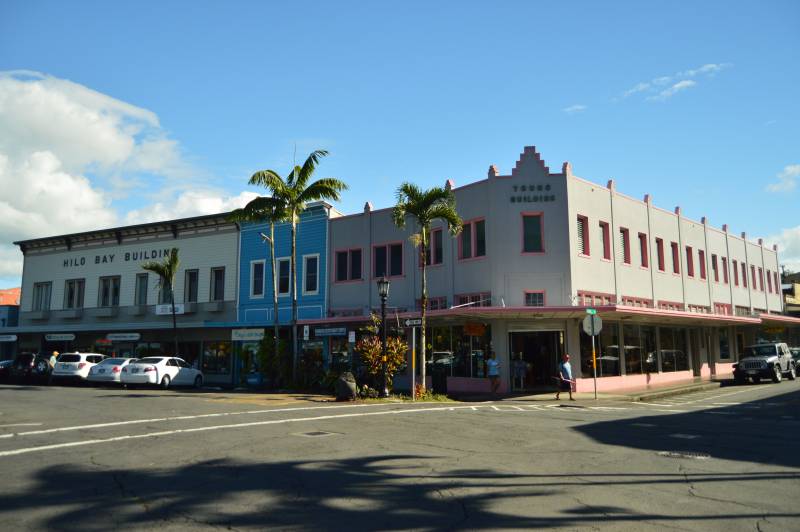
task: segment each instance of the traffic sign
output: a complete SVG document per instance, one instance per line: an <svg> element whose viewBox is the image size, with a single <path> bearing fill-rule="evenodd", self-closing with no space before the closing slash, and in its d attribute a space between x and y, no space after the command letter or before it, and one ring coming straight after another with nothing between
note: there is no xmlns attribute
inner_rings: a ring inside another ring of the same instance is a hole
<svg viewBox="0 0 800 532"><path fill-rule="evenodd" d="M586 310L586 314L591 315L595 315L597 314L597 310L593 308L587 308Z"/></svg>
<svg viewBox="0 0 800 532"><path fill-rule="evenodd" d="M594 336L598 335L602 329L602 321L600 317L596 315L592 314L585 317L582 323L582 327L584 331L587 335Z"/></svg>
<svg viewBox="0 0 800 532"><path fill-rule="evenodd" d="M421 326L422 324L422 319L420 318L415 318L413 319L407 319L404 321L405 327L412 327Z"/></svg>

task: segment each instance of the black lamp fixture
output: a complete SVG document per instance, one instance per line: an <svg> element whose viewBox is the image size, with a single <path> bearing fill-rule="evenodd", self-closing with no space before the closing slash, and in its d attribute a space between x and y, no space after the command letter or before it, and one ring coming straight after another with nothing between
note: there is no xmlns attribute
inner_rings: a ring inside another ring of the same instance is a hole
<svg viewBox="0 0 800 532"><path fill-rule="evenodd" d="M386 303L389 293L390 281L384 276L377 280L378 291L381 301L381 318L382 340L382 376L381 397L389 397L387 378L387 338L386 315Z"/></svg>

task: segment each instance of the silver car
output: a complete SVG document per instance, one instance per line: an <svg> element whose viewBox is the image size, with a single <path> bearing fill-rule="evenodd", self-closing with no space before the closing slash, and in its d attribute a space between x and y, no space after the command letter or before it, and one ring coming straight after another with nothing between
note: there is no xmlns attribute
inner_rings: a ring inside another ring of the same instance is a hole
<svg viewBox="0 0 800 532"><path fill-rule="evenodd" d="M130 358L107 358L90 369L87 379L89 382L102 383L120 383L120 377L123 369L132 363L136 362L136 359Z"/></svg>

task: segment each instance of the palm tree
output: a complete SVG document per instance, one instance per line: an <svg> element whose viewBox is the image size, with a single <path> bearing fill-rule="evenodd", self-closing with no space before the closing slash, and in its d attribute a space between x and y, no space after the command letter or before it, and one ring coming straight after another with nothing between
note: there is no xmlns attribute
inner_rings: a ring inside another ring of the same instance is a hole
<svg viewBox="0 0 800 532"><path fill-rule="evenodd" d="M316 150L311 153L302 166L295 165L285 179L273 170L264 170L256 172L250 179L249 184L263 186L270 190L272 197L281 203L291 224L291 256L290 265L292 304L292 342L293 364L293 379L296 375L298 356L297 333L297 273L296 266L297 260L296 253L297 225L300 213L304 211L309 202L321 200L339 201L340 193L348 188L344 182L334 178L324 178L310 182L321 157L328 155L326 150Z"/></svg>
<svg viewBox="0 0 800 532"><path fill-rule="evenodd" d="M426 329L427 291L426 268L428 247L430 243L430 232L432 222L437 219L443 220L447 225L450 233L455 236L460 233L462 226L462 221L456 210L455 197L453 193L449 188L435 187L425 191L413 184L405 182L397 190L397 202L392 213L394 224L399 228L405 228L406 217L412 217L420 231L411 236L412 243L420 249L420 262L422 270L421 287L421 360L421 385L425 388L426 370L425 366L426 356Z"/></svg>
<svg viewBox="0 0 800 532"><path fill-rule="evenodd" d="M175 280L180 264L179 256L177 248L172 248L168 256L161 261L150 261L142 264L141 268L146 271L151 272L157 275L159 279L155 287L161 291L166 290L170 298L174 338L174 356L178 356L178 339L174 293L174 286Z"/></svg>
<svg viewBox="0 0 800 532"><path fill-rule="evenodd" d="M269 227L269 235L260 234L269 246L270 252L270 270L272 278L274 345L274 356L279 357L279 331L278 308L277 279L275 253L275 245L274 230L275 224L285 221L287 217L282 203L272 197L258 197L249 202L244 208L236 209L229 214L229 220L239 222L267 223Z"/></svg>

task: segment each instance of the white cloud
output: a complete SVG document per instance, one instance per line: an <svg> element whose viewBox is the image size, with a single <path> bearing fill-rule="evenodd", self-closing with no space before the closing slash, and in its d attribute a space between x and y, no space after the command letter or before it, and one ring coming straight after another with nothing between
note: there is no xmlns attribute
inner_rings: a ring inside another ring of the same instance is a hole
<svg viewBox="0 0 800 532"><path fill-rule="evenodd" d="M586 110L588 106L580 104L576 104L562 109L562 111L568 114L574 114L582 112Z"/></svg>
<svg viewBox="0 0 800 532"><path fill-rule="evenodd" d="M687 89L696 85L699 77L712 77L721 71L731 67L732 63L709 63L696 68L678 72L670 75L665 75L656 77L648 81L638 83L631 88L625 91L621 96L614 100L623 99L639 93L644 93L646 100L653 101L664 101L680 91ZM670 87L663 89L665 85L670 85Z"/></svg>
<svg viewBox="0 0 800 532"><path fill-rule="evenodd" d="M181 193L173 200L166 202L158 202L145 208L131 211L125 216L125 223L129 225L169 219L188 217L225 212L241 207L259 195L253 192L244 191L237 195L224 197L219 191L210 190L192 190Z"/></svg>
<svg viewBox="0 0 800 532"><path fill-rule="evenodd" d="M800 271L800 225L795 227L783 229L779 234L764 238L765 244L771 248L773 244L777 244L780 264L785 266L795 272Z"/></svg>
<svg viewBox="0 0 800 532"><path fill-rule="evenodd" d="M794 190L797 184L797 178L800 177L800 164L794 164L792 165L788 165L777 175L778 181L767 185L766 190L770 192L788 192Z"/></svg>

